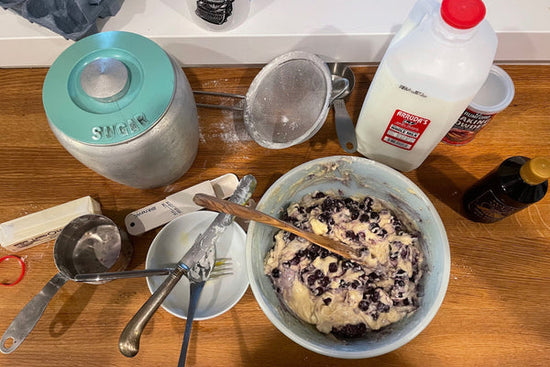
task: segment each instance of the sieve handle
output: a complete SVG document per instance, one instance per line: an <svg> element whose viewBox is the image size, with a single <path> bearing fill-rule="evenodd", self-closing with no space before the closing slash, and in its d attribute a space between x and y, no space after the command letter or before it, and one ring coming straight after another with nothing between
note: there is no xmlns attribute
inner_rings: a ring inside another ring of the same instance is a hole
<svg viewBox="0 0 550 367"><path fill-rule="evenodd" d="M203 95L208 95L212 96L221 97L231 98L245 100L246 96L235 94L219 92L195 91L193 91L194 94ZM226 109L239 111L243 111L244 109L243 107L234 105L212 104L196 103L197 106L202 107L222 109Z"/></svg>

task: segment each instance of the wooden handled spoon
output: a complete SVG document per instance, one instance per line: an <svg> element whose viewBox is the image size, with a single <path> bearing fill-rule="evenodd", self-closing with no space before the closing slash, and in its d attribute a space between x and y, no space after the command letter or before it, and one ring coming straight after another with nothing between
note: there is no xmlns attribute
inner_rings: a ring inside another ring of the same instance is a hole
<svg viewBox="0 0 550 367"><path fill-rule="evenodd" d="M241 218L251 220L272 226L294 234L303 238L345 258L357 260L360 258L356 251L345 244L311 232L307 232L281 220L254 209L237 204L209 195L199 193L194 196L193 200L196 204L208 209L240 217Z"/></svg>

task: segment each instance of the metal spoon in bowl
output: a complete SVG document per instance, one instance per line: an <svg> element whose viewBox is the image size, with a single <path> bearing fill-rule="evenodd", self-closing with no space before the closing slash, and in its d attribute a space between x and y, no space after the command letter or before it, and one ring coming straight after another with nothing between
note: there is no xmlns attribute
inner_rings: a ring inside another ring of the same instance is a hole
<svg viewBox="0 0 550 367"><path fill-rule="evenodd" d="M354 153L357 148L357 144L354 125L352 120L345 106L344 99L346 97L351 93L355 83L355 78L352 70L348 65L341 63L327 63L332 75L333 87L340 78L345 78L348 82L347 89L341 94L334 99L332 103L335 111L335 122L337 135L341 146L347 153Z"/></svg>
<svg viewBox="0 0 550 367"><path fill-rule="evenodd" d="M110 270L115 271L123 270L128 264L133 253L133 249L125 232L119 229L113 221L103 215L90 214L78 217L65 226L55 241L54 250L54 262L59 272L43 287L41 291L28 302L11 323L0 340L0 351L5 354L11 353L17 349L33 329L50 301L60 288L69 280L73 280L76 274L81 273L101 272Z"/></svg>

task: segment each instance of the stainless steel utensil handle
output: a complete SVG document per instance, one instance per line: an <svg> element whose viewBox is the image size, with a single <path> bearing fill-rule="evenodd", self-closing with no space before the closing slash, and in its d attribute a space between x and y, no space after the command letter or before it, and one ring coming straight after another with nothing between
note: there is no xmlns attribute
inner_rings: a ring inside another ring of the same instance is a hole
<svg viewBox="0 0 550 367"><path fill-rule="evenodd" d="M50 301L57 292L69 279L60 273L57 273L42 289L38 294L34 296L18 314L9 326L0 341L0 351L5 354L9 354L16 350L30 333L41 317L45 309Z"/></svg>
<svg viewBox="0 0 550 367"><path fill-rule="evenodd" d="M133 317L122 332L119 341L119 349L124 356L133 357L138 353L141 334L144 328L152 316L160 306L164 300L184 274L188 271L180 261L174 270L156 290L148 300ZM246 175L241 180L235 191L229 200L243 205L250 197L256 185L256 179L250 175ZM214 243L225 227L232 223L234 216L220 213L206 230L202 236L208 238L207 242ZM194 251L194 245L188 252Z"/></svg>
<svg viewBox="0 0 550 367"><path fill-rule="evenodd" d="M197 91L193 91L194 94L203 95L207 95L211 96L222 97L238 99L245 100L246 96L235 94L219 92ZM226 109L238 111L242 111L245 109L241 106L225 105L216 105L212 104L196 103L196 106L200 107L204 107L220 109Z"/></svg>
<svg viewBox="0 0 550 367"><path fill-rule="evenodd" d="M133 357L138 353L140 338L143 330L150 319L186 271L185 268L179 266L174 269L146 302L138 311L123 330L119 339L119 349L121 353L127 357Z"/></svg>
<svg viewBox="0 0 550 367"><path fill-rule="evenodd" d="M119 279L137 278L139 277L154 276L165 275L169 274L172 269L170 268L163 269L149 269L129 271L113 272L99 273L77 274L73 280L77 282L90 282L107 281Z"/></svg>
<svg viewBox="0 0 550 367"><path fill-rule="evenodd" d="M348 153L352 153L356 152L357 144L355 130L353 122L345 106L343 99L336 99L333 103L335 114L335 120L336 130L340 145Z"/></svg>
<svg viewBox="0 0 550 367"><path fill-rule="evenodd" d="M192 325L197 305L203 288L206 282L199 282L195 283L191 283L190 288L190 296L188 310L186 320L186 324L184 333L184 337L179 358L178 367L184 367L185 365L187 352L190 338L191 334Z"/></svg>

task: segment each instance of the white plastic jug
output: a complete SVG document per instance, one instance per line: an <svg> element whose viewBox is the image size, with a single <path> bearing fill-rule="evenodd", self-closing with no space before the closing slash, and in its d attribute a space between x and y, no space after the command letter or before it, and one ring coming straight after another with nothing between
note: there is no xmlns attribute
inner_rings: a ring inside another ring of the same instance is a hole
<svg viewBox="0 0 550 367"><path fill-rule="evenodd" d="M366 96L356 127L358 151L365 156L402 171L414 170L422 163L453 125L487 79L496 51L498 41L495 32L485 19L485 6L481 0L418 0L401 28L392 40L379 66Z"/></svg>

